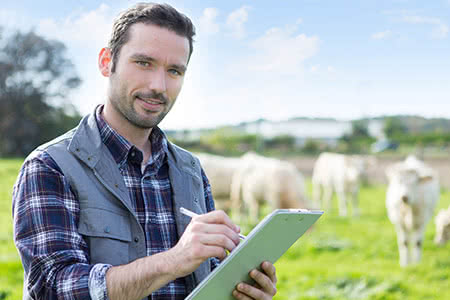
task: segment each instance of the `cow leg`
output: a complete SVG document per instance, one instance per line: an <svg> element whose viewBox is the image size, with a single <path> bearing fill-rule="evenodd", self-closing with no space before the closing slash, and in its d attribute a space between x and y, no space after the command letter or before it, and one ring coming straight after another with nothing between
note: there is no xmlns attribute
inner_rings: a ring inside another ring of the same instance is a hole
<svg viewBox="0 0 450 300"><path fill-rule="evenodd" d="M412 233L411 236L412 257L411 261L414 263L418 263L421 259L422 247L423 242L424 228L420 228Z"/></svg>
<svg viewBox="0 0 450 300"><path fill-rule="evenodd" d="M250 220L253 224L257 223L259 214L259 204L256 197L250 189L245 187L243 188L243 192L244 204L245 202L249 209L249 214Z"/></svg>
<svg viewBox="0 0 450 300"><path fill-rule="evenodd" d="M321 205L321 185L318 183L313 183L313 188L312 192L313 200L316 206L317 205Z"/></svg>
<svg viewBox="0 0 450 300"><path fill-rule="evenodd" d="M408 241L408 237L404 229L399 226L396 226L397 236L397 240L399 252L399 256L400 266L404 267L408 265L410 260L409 258Z"/></svg>
<svg viewBox="0 0 450 300"><path fill-rule="evenodd" d="M232 216L235 221L239 223L241 220L241 210L246 207L243 204L244 202L241 196L241 192L243 183L242 184L243 178L243 173L242 171L238 171L233 174L230 189L231 206Z"/></svg>
<svg viewBox="0 0 450 300"><path fill-rule="evenodd" d="M340 190L337 193L338 199L339 211L339 215L342 216L347 216L347 201L346 194L344 191Z"/></svg>
<svg viewBox="0 0 450 300"><path fill-rule="evenodd" d="M351 195L352 203L352 213L354 217L360 216L359 206L358 199L358 191L353 191Z"/></svg>
<svg viewBox="0 0 450 300"><path fill-rule="evenodd" d="M333 190L331 186L325 186L327 185L323 186L324 192L323 198L322 201L322 207L327 209L328 210L332 209L331 208L331 202L332 198Z"/></svg>

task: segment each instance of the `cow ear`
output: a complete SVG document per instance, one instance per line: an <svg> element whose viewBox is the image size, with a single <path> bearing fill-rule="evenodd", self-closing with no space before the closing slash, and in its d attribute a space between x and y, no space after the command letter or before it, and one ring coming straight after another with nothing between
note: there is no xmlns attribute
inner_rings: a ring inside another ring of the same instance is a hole
<svg viewBox="0 0 450 300"><path fill-rule="evenodd" d="M419 178L419 183L425 183L431 181L433 178L433 176L429 175L425 176L423 176Z"/></svg>

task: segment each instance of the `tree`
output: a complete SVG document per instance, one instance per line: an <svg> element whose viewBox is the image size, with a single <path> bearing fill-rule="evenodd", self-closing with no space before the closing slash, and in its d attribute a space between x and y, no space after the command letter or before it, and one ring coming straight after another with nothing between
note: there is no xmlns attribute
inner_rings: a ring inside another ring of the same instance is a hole
<svg viewBox="0 0 450 300"><path fill-rule="evenodd" d="M287 134L285 134L281 135L275 136L269 139L264 143L267 148L276 149L288 151L292 151L294 149L296 141L295 137L291 135Z"/></svg>
<svg viewBox="0 0 450 300"><path fill-rule="evenodd" d="M65 56L65 45L58 41L48 40L31 31L27 33L15 32L7 38L0 34L0 155L7 156L22 156L27 154L38 145L66 131L78 123L80 116L76 109L66 101L67 95L81 83L80 78L76 75L73 64ZM70 108L72 113L67 113Z"/></svg>
<svg viewBox="0 0 450 300"><path fill-rule="evenodd" d="M407 127L399 118L395 117L387 117L384 122L383 131L386 137L390 139L401 136L407 133L408 131Z"/></svg>
<svg viewBox="0 0 450 300"><path fill-rule="evenodd" d="M370 137L369 131L368 128L368 121L364 120L355 120L353 121L352 122L352 132L351 136L355 138L366 138Z"/></svg>
<svg viewBox="0 0 450 300"><path fill-rule="evenodd" d="M374 138L370 136L368 128L368 120L356 120L352 122L352 130L350 134L345 134L339 138L339 142L338 147L339 151L343 152L354 153L368 153L370 146L370 144L374 142Z"/></svg>

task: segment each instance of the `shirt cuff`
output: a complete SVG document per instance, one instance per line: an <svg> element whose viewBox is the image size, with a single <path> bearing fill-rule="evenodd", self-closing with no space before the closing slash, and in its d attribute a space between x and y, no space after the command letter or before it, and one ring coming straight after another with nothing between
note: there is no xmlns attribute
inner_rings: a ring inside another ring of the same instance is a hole
<svg viewBox="0 0 450 300"><path fill-rule="evenodd" d="M112 267L112 265L106 264L96 264L91 270L89 274L89 284L88 282L89 289L89 293L92 300L109 300L107 293L106 278L106 273L108 269Z"/></svg>

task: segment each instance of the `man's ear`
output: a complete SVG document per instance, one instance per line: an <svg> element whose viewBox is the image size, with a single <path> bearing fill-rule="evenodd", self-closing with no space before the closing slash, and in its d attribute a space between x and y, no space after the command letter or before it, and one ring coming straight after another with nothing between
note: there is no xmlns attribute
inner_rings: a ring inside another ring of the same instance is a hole
<svg viewBox="0 0 450 300"><path fill-rule="evenodd" d="M98 61L99 70L103 76L108 77L111 75L112 60L112 56L111 51L109 48L105 47L106 48L102 48L99 54Z"/></svg>

